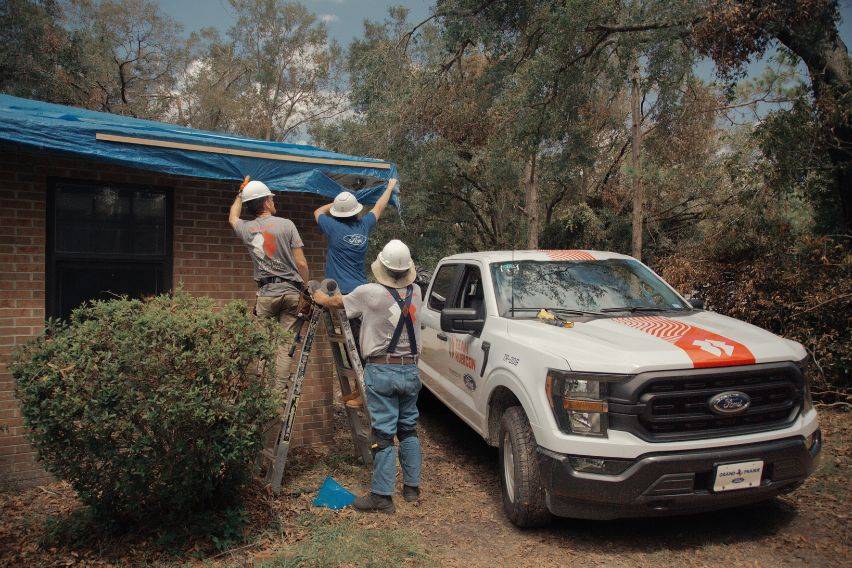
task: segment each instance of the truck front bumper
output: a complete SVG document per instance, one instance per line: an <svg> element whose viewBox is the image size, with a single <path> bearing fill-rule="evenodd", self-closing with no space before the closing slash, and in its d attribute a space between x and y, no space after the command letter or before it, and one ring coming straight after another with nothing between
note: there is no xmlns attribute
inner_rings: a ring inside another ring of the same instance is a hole
<svg viewBox="0 0 852 568"><path fill-rule="evenodd" d="M539 447L538 452L542 481L546 490L548 508L556 516L590 519L606 519L684 514L732 507L765 500L796 489L814 469L822 445L821 434L818 429L808 441L800 436L760 443L723 448L647 454L639 457L620 475L608 475L577 472L572 467L570 457ZM761 460L764 464L760 487L720 492L713 492L716 465Z"/></svg>

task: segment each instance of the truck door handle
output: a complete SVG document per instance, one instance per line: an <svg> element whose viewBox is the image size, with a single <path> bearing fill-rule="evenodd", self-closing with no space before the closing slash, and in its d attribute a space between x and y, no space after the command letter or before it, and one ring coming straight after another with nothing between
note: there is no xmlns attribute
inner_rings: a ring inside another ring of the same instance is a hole
<svg viewBox="0 0 852 568"><path fill-rule="evenodd" d="M446 334L442 333L438 333L437 336L438 339L442 341L446 341L448 340L448 336Z"/></svg>
<svg viewBox="0 0 852 568"><path fill-rule="evenodd" d="M482 342L481 347L484 353L482 366L480 373L480 377L483 377L488 361L490 350L490 346L491 348L490 342Z"/></svg>

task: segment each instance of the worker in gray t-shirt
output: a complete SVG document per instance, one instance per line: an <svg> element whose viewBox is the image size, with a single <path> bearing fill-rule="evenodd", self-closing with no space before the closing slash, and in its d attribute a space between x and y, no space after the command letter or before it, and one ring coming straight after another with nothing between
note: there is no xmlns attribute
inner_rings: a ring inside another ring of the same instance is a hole
<svg viewBox="0 0 852 568"><path fill-rule="evenodd" d="M255 314L260 317L277 319L286 331L293 331L296 323L303 282L308 282L308 266L303 250L303 243L295 226L291 220L275 216L276 209L272 193L266 185L259 181L251 181L247 175L230 209L229 222L237 235L246 246L253 263L253 277L258 287ZM280 356L275 359L278 378L286 378L289 374L290 360L289 356ZM244 207L252 219L247 221L239 218ZM288 353L289 345L279 347L279 353Z"/></svg>
<svg viewBox="0 0 852 568"><path fill-rule="evenodd" d="M419 314L422 304L420 287L412 285L417 274L408 248L402 241L391 240L370 267L378 284L369 283L357 287L349 294L330 297L320 291L315 292L313 301L322 306L333 309L345 309L347 318L362 317L359 340L366 363L364 370L366 403L370 414L373 438L372 450L374 459L371 492L356 499L353 506L358 510L391 513L395 510L392 498L395 486L397 453L394 444L394 436L399 440L399 458L403 473L403 499L414 502L420 497L421 447L416 432L418 413L416 403L421 386L417 364L420 340Z"/></svg>

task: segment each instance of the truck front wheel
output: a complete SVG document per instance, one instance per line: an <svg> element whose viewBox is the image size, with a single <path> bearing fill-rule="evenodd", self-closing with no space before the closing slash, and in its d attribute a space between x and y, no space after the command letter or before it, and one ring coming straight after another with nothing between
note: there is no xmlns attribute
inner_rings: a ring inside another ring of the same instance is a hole
<svg viewBox="0 0 852 568"><path fill-rule="evenodd" d="M536 454L536 443L526 415L520 406L513 406L506 409L501 418L499 446L500 473L503 507L510 521L518 527L525 528L545 525L550 521L551 515L546 506L544 489L541 479L539 464Z"/></svg>

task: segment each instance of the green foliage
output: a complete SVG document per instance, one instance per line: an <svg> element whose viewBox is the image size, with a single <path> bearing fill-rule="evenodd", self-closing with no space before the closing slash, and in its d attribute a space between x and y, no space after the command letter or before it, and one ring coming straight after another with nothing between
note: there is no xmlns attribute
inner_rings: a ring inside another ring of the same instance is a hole
<svg viewBox="0 0 852 568"><path fill-rule="evenodd" d="M216 311L213 300L179 292L142 301L124 299L89 304L74 311L68 324L51 321L45 334L17 351L10 366L31 438L47 468L58 477L69 481L82 499L101 515L117 520L142 521L155 514L161 518L182 518L193 511L226 506L236 501L243 487L249 482L260 445L263 425L275 416L276 400L271 388L276 334L273 325L253 319L243 303L233 302Z"/></svg>
<svg viewBox="0 0 852 568"><path fill-rule="evenodd" d="M75 79L88 68L81 44L81 35L78 30L69 30L64 27L62 6L58 0L3 0L0 4L0 91L12 95L65 104L78 104L83 102L79 92L71 86Z"/></svg>
<svg viewBox="0 0 852 568"><path fill-rule="evenodd" d="M542 248L553 249L608 249L607 235L603 222L593 209L586 204L582 203L568 209L564 214L546 227L542 239Z"/></svg>
<svg viewBox="0 0 852 568"><path fill-rule="evenodd" d="M770 114L755 130L755 137L771 167L767 172L767 184L781 195L798 197L814 205L816 215L817 227L824 232L832 232L842 224L842 206L839 196L832 187L837 166L832 163L830 156L830 140L826 139L824 130L811 100L803 95L796 98L790 109L781 109Z"/></svg>

